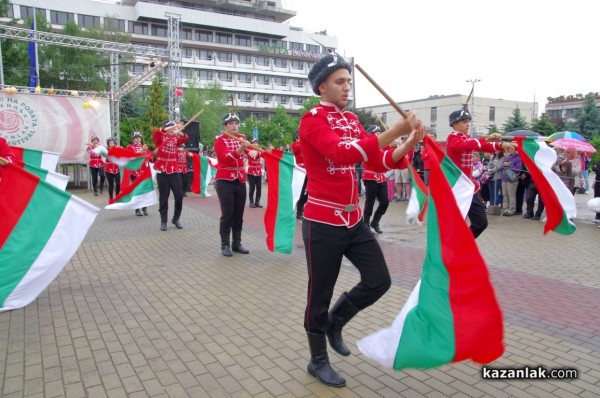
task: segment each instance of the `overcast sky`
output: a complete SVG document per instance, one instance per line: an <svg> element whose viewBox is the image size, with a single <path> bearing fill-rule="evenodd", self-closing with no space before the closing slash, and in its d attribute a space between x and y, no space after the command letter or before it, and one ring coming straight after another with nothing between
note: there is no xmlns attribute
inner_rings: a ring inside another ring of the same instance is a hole
<svg viewBox="0 0 600 398"><path fill-rule="evenodd" d="M358 64L397 102L426 98L432 95L469 94L472 85L466 80L481 79L475 86L475 96L532 102L535 98L542 112L549 96L585 94L600 91L600 2L596 0L572 0L568 1L546 0L463 1L431 0L398 1L370 0L366 1L330 0L283 0L283 7L297 11L297 16L290 20L290 25L301 27L308 32L326 31L338 39L338 52L344 56L353 56ZM355 77L357 106L361 107L388 103L358 71Z"/></svg>

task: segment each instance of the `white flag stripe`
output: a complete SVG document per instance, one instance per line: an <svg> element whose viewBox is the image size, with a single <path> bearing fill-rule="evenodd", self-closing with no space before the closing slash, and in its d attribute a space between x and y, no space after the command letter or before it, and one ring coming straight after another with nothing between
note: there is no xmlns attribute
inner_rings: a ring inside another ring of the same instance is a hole
<svg viewBox="0 0 600 398"><path fill-rule="evenodd" d="M69 181L69 176L64 175L60 173L57 173L49 170L46 176L45 181L60 189L64 191L66 188Z"/></svg>
<svg viewBox="0 0 600 398"><path fill-rule="evenodd" d="M110 204L104 207L105 209L128 210L134 209L138 209L144 207L148 207L154 205L158 203L158 201L155 190L144 193L140 195L132 196L131 201L122 203L122 202Z"/></svg>
<svg viewBox="0 0 600 398"><path fill-rule="evenodd" d="M20 282L5 300L0 312L24 307L37 298L48 286L61 271L79 247L100 209L72 195L52 234L38 257Z"/></svg>
<svg viewBox="0 0 600 398"><path fill-rule="evenodd" d="M44 169L53 171L56 170L56 169L60 155L59 153L53 152L43 151L41 159L41 163L40 167Z"/></svg>

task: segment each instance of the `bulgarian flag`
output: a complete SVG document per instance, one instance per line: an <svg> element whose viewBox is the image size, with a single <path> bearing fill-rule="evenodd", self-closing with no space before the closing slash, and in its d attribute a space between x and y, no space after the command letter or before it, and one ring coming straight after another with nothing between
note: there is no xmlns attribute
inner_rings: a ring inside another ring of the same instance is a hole
<svg viewBox="0 0 600 398"><path fill-rule="evenodd" d="M296 221L294 207L299 198L306 173L303 169L295 165L293 153L274 150L270 152L261 152L265 162L265 166L268 171L268 192L267 205L264 217L264 222L267 236L266 241L268 250L272 252L290 254L292 251Z"/></svg>
<svg viewBox="0 0 600 398"><path fill-rule="evenodd" d="M17 159L32 166L45 169L54 171L57 166L60 154L59 153L39 150L29 149L15 146L11 146L12 151Z"/></svg>
<svg viewBox="0 0 600 398"><path fill-rule="evenodd" d="M556 163L557 156L555 151L547 145L545 141L546 137L537 137L533 138L521 137L514 137L517 141L521 158L528 170L545 206L547 218L544 228L544 235L549 231L554 231L561 234L572 234L576 228L575 224L570 220L576 217L576 204L574 196L562 181L558 175L552 170L552 166Z"/></svg>
<svg viewBox="0 0 600 398"><path fill-rule="evenodd" d="M502 315L491 284L487 268L465 219L466 213L461 212L458 202L461 198L455 194L460 180L454 180L455 175L461 171L433 145L427 145L425 150L430 151L430 173L429 200L427 214L427 245L421 279L391 326L359 340L357 344L363 354L384 366L396 369L413 368L425 369L469 359L479 363L488 363L500 357L504 352ZM451 186L453 179L456 185Z"/></svg>
<svg viewBox="0 0 600 398"><path fill-rule="evenodd" d="M117 146L114 146L107 150L103 145L99 145L91 151L107 158L107 161L117 164L119 167L135 171L139 169L147 158L152 156L145 153L138 153L130 149Z"/></svg>
<svg viewBox="0 0 600 398"><path fill-rule="evenodd" d="M405 157L403 157L402 162L403 166L409 169L411 176L411 194L406 211L406 222L411 225L416 224L421 224L424 218L427 206L428 196L428 189L419 174Z"/></svg>
<svg viewBox="0 0 600 398"><path fill-rule="evenodd" d="M152 178L151 166L147 164L143 166L138 177L130 184L125 188L113 199L109 201L109 205L105 206L105 209L128 210L151 206L157 204L158 200L154 188L154 184Z"/></svg>
<svg viewBox="0 0 600 398"><path fill-rule="evenodd" d="M191 190L194 193L199 194L203 197L213 196L208 192L207 188L212 178L216 173L216 169L218 165L217 159L211 158L206 156L193 153L192 161L193 171L193 180Z"/></svg>
<svg viewBox="0 0 600 398"><path fill-rule="evenodd" d="M10 164L1 168L2 174L0 185L0 213L2 217L2 228L0 228L0 312L24 307L33 301L57 276L79 247L99 211L98 208L42 180L38 177L15 165Z"/></svg>
<svg viewBox="0 0 600 398"><path fill-rule="evenodd" d="M19 161L17 161L19 165L29 172L35 175L41 179L60 189L64 191L66 188L69 181L69 177L65 175L46 169L38 167Z"/></svg>

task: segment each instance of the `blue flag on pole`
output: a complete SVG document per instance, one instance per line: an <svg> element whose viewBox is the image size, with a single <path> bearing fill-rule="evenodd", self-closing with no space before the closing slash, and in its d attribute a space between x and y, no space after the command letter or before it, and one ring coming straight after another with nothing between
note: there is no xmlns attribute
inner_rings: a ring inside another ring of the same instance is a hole
<svg viewBox="0 0 600 398"><path fill-rule="evenodd" d="M258 140L258 138L259 132L257 127L255 126L252 133L254 138L257 140Z"/></svg>
<svg viewBox="0 0 600 398"><path fill-rule="evenodd" d="M28 53L30 61L30 70L29 87L35 87L38 85L36 67L36 43L32 40L29 42ZM35 31L35 22L32 20L31 29ZM33 33L30 38L33 39Z"/></svg>

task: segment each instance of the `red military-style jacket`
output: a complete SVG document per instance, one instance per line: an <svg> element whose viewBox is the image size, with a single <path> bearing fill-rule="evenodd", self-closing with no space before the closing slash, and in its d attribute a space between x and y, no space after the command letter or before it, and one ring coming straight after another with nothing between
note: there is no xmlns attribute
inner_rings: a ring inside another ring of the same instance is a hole
<svg viewBox="0 0 600 398"><path fill-rule="evenodd" d="M127 150L128 149L132 150L137 153L142 153L149 154L152 152L148 149L144 150L143 146L144 145L140 143L138 144L132 143L127 146ZM140 167L140 169L136 171L130 171L130 175L135 176L139 176L143 168L144 167Z"/></svg>
<svg viewBox="0 0 600 398"><path fill-rule="evenodd" d="M304 167L304 162L302 154L301 145L299 141L294 141L291 146L292 150L292 152L295 158L296 164L297 165L301 167Z"/></svg>
<svg viewBox="0 0 600 398"><path fill-rule="evenodd" d="M187 164L187 155L188 155L187 151L183 150L178 150L177 157L177 163L179 168L179 172L182 173L187 173L188 169Z"/></svg>
<svg viewBox="0 0 600 398"><path fill-rule="evenodd" d="M245 153L238 154L237 149L241 146L240 142L222 133L215 138L214 147L218 162L217 172L215 176L215 180L226 180L233 181L237 179L240 183L245 183L247 179L246 173L244 169L244 165ZM238 133L236 136L241 139L247 139L244 135Z"/></svg>
<svg viewBox="0 0 600 398"><path fill-rule="evenodd" d="M473 155L474 152L487 152L491 153L502 149L500 141L491 143L486 141L484 137L476 138L472 138L469 134L453 131L446 140L446 152L448 156L475 185L475 193L479 190L480 187L479 182L474 179L472 175Z"/></svg>
<svg viewBox="0 0 600 398"><path fill-rule="evenodd" d="M247 157L248 161L248 165L247 174L255 176L262 176L262 163L261 161L262 157L260 153L259 152L256 158L257 159L255 159L250 156Z"/></svg>
<svg viewBox="0 0 600 398"><path fill-rule="evenodd" d="M157 147L156 160L153 168L158 172L163 172L167 174L171 174L180 172L179 169L177 159L178 148L188 140L188 135L184 133L180 136L176 134L167 134L163 128L160 128L153 131L152 136L154 143Z"/></svg>
<svg viewBox="0 0 600 398"><path fill-rule="evenodd" d="M393 150L380 150L377 135L367 135L355 114L323 101L303 115L299 128L299 133L303 159L308 179L308 199L304 209L304 218L314 221L332 225L352 227L362 220L362 210L359 205L357 186L355 178L355 164L361 162L376 172L383 172L400 167L401 161L394 163L392 159Z"/></svg>
<svg viewBox="0 0 600 398"><path fill-rule="evenodd" d="M105 164L104 159L103 161L102 156L91 151L95 148L91 145L87 147L87 152L90 156L89 167L98 168L103 167Z"/></svg>
<svg viewBox="0 0 600 398"><path fill-rule="evenodd" d="M16 163L17 158L16 157L13 151L5 138L1 137L0 138L0 157L2 157L7 160L11 163Z"/></svg>

